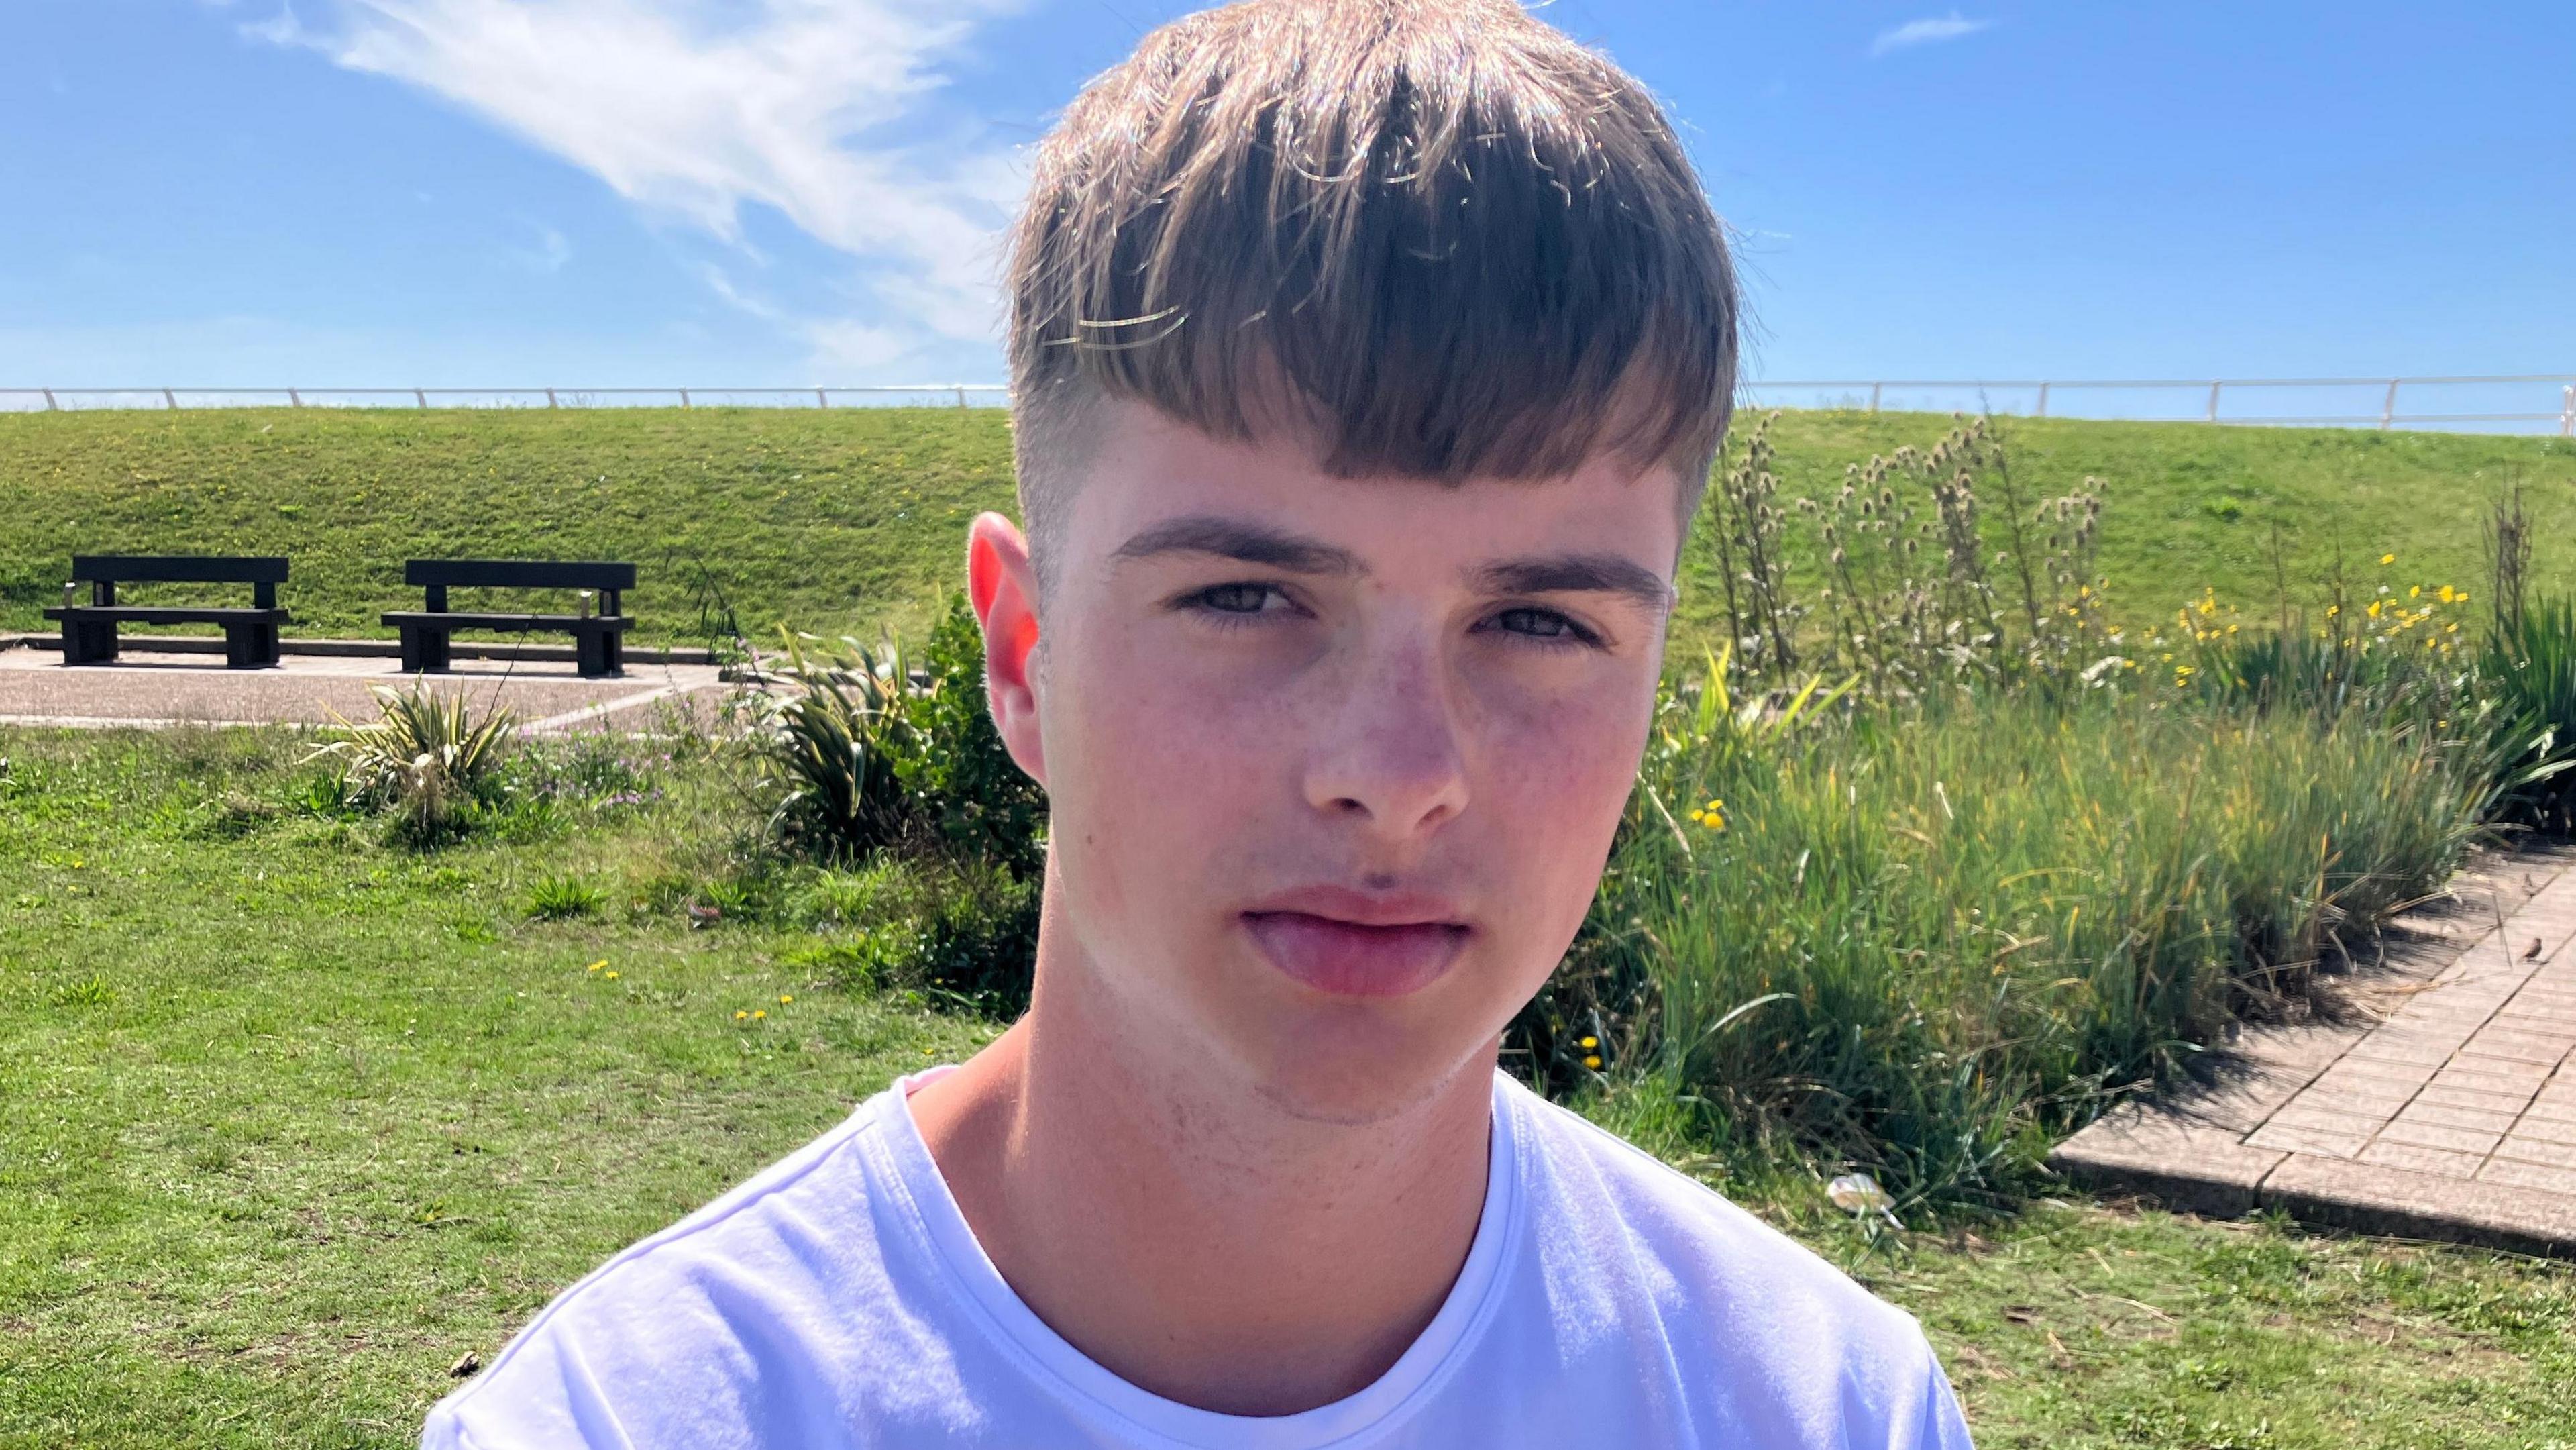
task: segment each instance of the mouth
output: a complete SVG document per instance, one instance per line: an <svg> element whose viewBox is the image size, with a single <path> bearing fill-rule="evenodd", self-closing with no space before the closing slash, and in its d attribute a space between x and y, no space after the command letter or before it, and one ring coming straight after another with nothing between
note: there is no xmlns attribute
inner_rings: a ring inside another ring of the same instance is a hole
<svg viewBox="0 0 2576 1450"><path fill-rule="evenodd" d="M1247 930L1266 959L1288 977L1312 989L1336 996L1392 998L1418 991L1444 975L1459 957L1472 929L1430 904L1355 898L1328 902L1296 900L1241 914Z"/></svg>

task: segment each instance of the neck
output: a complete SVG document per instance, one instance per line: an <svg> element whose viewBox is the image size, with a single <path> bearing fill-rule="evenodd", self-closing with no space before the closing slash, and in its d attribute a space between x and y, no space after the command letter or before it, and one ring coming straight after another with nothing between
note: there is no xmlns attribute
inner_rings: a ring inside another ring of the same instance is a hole
<svg viewBox="0 0 2576 1450"><path fill-rule="evenodd" d="M1236 1075L1150 1044L1160 1035L1123 1020L1089 963L1051 961L1045 943L1031 1011L967 1065L916 1093L910 1107L949 1188L981 1245L1021 1300L1070 1343L1122 1379L1163 1397L1225 1414L1281 1416L1354 1394L1387 1370L1430 1322L1455 1280L1475 1235L1487 1186L1491 1051L1425 1099L1388 1118L1359 1124L1320 1122L1284 1110Z"/></svg>

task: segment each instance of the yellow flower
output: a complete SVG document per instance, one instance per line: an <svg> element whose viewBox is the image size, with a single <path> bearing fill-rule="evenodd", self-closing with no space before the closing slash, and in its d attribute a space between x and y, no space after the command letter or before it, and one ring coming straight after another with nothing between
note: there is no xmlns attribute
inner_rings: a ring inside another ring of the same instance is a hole
<svg viewBox="0 0 2576 1450"><path fill-rule="evenodd" d="M2457 633L2459 626L2457 622L2452 622L2445 625L2445 633Z"/></svg>
<svg viewBox="0 0 2576 1450"><path fill-rule="evenodd" d="M2382 610L2380 601L2373 600L2367 607L2367 614L2374 619L2380 617Z"/></svg>
<svg viewBox="0 0 2576 1450"><path fill-rule="evenodd" d="M783 994L778 998L779 1004L784 1005L792 1003L794 999L792 995Z"/></svg>
<svg viewBox="0 0 2576 1450"><path fill-rule="evenodd" d="M2331 618L2340 614L2340 604L2332 604L2327 607L2326 613L2327 617Z"/></svg>
<svg viewBox="0 0 2576 1450"><path fill-rule="evenodd" d="M589 964L586 968L587 971L598 971L607 966L607 960L603 959Z"/></svg>
<svg viewBox="0 0 2576 1450"><path fill-rule="evenodd" d="M2393 564L2396 556L2392 551L2388 553L2384 553L2380 561L2383 566Z"/></svg>
<svg viewBox="0 0 2576 1450"><path fill-rule="evenodd" d="M765 1010L755 1010L751 1015L754 1020L765 1020L766 1012Z"/></svg>
<svg viewBox="0 0 2576 1450"><path fill-rule="evenodd" d="M620 974L616 970L611 970L604 973L604 978L608 980L614 980L618 979Z"/></svg>
<svg viewBox="0 0 2576 1450"><path fill-rule="evenodd" d="M2409 595L2409 599L2420 597L2422 591L2420 586L2410 586Z"/></svg>
<svg viewBox="0 0 2576 1450"><path fill-rule="evenodd" d="M2439 587L2437 596L2443 604L2448 604L2454 602L2455 592L2452 587L2447 584Z"/></svg>
<svg viewBox="0 0 2576 1450"><path fill-rule="evenodd" d="M745 1010L738 1010L733 1014L735 1020L739 1021L746 1020L749 1016L749 1012Z"/></svg>
<svg viewBox="0 0 2576 1450"><path fill-rule="evenodd" d="M1595 1054L1584 1058L1584 1065L1589 1069L1598 1070L1602 1064L1602 1059Z"/></svg>
<svg viewBox="0 0 2576 1450"><path fill-rule="evenodd" d="M1588 1051L1598 1046L1597 1036L1587 1035L1580 1039L1579 1046Z"/></svg>

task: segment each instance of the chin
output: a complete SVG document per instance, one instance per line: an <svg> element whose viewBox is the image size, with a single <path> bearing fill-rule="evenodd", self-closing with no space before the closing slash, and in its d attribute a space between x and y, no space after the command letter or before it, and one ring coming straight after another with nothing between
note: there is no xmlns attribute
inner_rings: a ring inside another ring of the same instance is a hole
<svg viewBox="0 0 2576 1450"><path fill-rule="evenodd" d="M1455 1033L1438 1035L1402 1030L1386 1020L1352 1020L1370 1015L1364 1012L1328 1012L1283 1036L1274 1029L1242 1055L1255 1091L1274 1108L1298 1119L1343 1126L1362 1126L1395 1118L1422 1107L1455 1083L1461 1072L1473 1072L1481 1085L1490 1070L1479 1049L1487 1043L1458 1041Z"/></svg>

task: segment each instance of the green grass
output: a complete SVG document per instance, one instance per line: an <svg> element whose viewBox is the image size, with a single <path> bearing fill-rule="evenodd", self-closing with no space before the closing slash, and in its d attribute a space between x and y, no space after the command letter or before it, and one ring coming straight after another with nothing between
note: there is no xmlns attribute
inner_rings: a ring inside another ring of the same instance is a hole
<svg viewBox="0 0 2576 1450"><path fill-rule="evenodd" d="M297 616L291 633L333 637L383 636L381 610L419 607L419 592L402 586L402 560L415 556L615 558L639 564L639 588L625 600L643 641L703 642L699 603L721 593L755 641L766 642L780 622L825 633L912 625L941 589L962 582L964 527L977 509L1010 506L1008 434L1000 412L927 409L786 410L342 411L269 409L0 416L0 494L14 505L0 533L0 629L41 629L73 552L287 553L294 565L281 599ZM527 603L544 597L515 590L495 597Z"/></svg>
<svg viewBox="0 0 2576 1450"><path fill-rule="evenodd" d="M964 524L976 509L1009 506L1009 437L998 409L448 411L267 409L0 415L0 494L14 503L0 537L0 630L40 629L74 551L287 552L296 564L285 598L305 635L379 636L378 612L414 601L400 583L402 559L427 554L624 558L642 565L639 638L673 643L698 639L701 570L758 640L780 623L825 634L919 625L926 607L959 578ZM2017 419L2004 424L2018 474L2036 494L2062 493L2090 473L2107 480L2110 504L2100 559L2118 608L2134 620L2160 618L2204 584L2252 606L2274 598L2270 522L2282 523L2292 591L2312 595L2340 540L2353 564L2397 548L2406 580L2467 585L2479 577L2478 514L2492 489L2515 477L2531 485L2535 526L2544 539L2576 531L2576 443L2545 439ZM1787 414L1775 432L1787 491L1815 493L1839 484L1844 465L1903 444L1930 445L1950 426L1947 416L1817 412ZM1704 530L1686 572L1685 630L1702 630L1722 612ZM2576 565L2544 558L2540 586L2576 586Z"/></svg>
<svg viewBox="0 0 2576 1450"><path fill-rule="evenodd" d="M969 1053L996 1025L834 985L820 934L872 919L891 890L880 872L765 871L741 849L750 807L722 761L611 768L595 755L516 777L537 798L436 853L392 845L377 822L340 818L287 739L253 732L67 735L0 730L0 1144L0 1445L395 1446L408 1444L459 1354L489 1355L538 1305L600 1261L819 1132L900 1070ZM1927 1234L1871 1236L1822 1206L1815 1184L1791 1175L1733 1179L1649 1096L1594 1101L1602 1119L1720 1183L1927 1320L1988 1447L2358 1450L2563 1445L2576 1415L2576 1272L2496 1255L2193 1221L2088 1202ZM597 897L589 914L547 921L532 903ZM693 930L683 901L726 901L721 922Z"/></svg>
<svg viewBox="0 0 2576 1450"><path fill-rule="evenodd" d="M1803 1158L1872 1171L1908 1212L1920 1201L2010 1202L2043 1181L2040 1160L2054 1139L2093 1116L2111 1092L2178 1072L2235 1017L2303 1007L2316 967L2335 963L2335 934L2357 952L2388 913L2439 888L2480 833L2485 774L2454 745L2356 716L2327 728L2305 713L2179 707L2171 694L2055 705L2011 694L1943 708L1829 714L1805 725L1740 721L1707 691L1666 708L1595 912L1547 998L1554 1018L1540 1051L1564 1076L1567 1035L1597 1034L1609 1073L1651 1081L1708 1119L1702 1135L1755 1151L1768 1139Z"/></svg>

